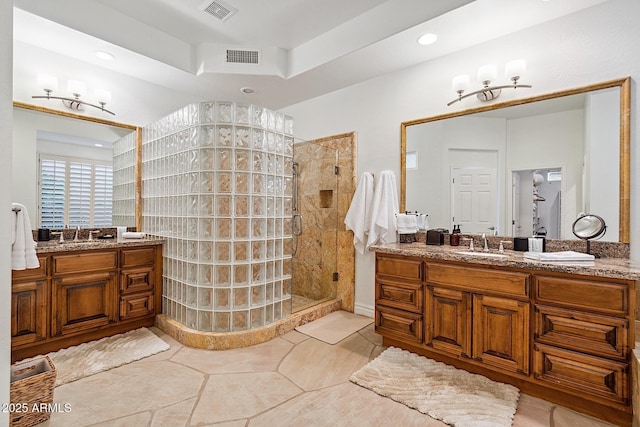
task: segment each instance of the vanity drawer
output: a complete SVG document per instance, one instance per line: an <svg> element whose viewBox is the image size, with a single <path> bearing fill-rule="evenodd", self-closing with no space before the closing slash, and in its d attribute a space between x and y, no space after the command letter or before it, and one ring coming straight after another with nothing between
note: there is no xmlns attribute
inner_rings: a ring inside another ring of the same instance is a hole
<svg viewBox="0 0 640 427"><path fill-rule="evenodd" d="M47 259L48 259L46 255L39 255L38 258L40 266L37 268L21 270L12 270L12 280L34 279L39 278L45 277L47 274Z"/></svg>
<svg viewBox="0 0 640 427"><path fill-rule="evenodd" d="M535 343L534 350L534 377L538 381L563 390L570 390L579 395L583 396L587 394L623 404L629 404L629 368L628 364L561 349L554 347Z"/></svg>
<svg viewBox="0 0 640 427"><path fill-rule="evenodd" d="M146 248L127 249L123 249L121 253L121 267L124 268L147 265L151 265L154 263L156 250L155 247L144 247Z"/></svg>
<svg viewBox="0 0 640 427"><path fill-rule="evenodd" d="M540 275L535 275L535 295L537 302L548 303L558 303L568 307L589 310L594 310L602 313L623 316L629 313L629 285L623 282L617 283L611 279L607 281L600 281Z"/></svg>
<svg viewBox="0 0 640 427"><path fill-rule="evenodd" d="M403 341L415 343L422 343L423 339L423 319L421 314L412 313L385 307L377 305L375 312L375 328L377 332L386 337Z"/></svg>
<svg viewBox="0 0 640 427"><path fill-rule="evenodd" d="M123 296L120 301L120 320L125 320L154 314L154 295L150 291L149 293L145 293Z"/></svg>
<svg viewBox="0 0 640 427"><path fill-rule="evenodd" d="M375 298L377 303L387 306L414 312L421 313L423 308L423 302L424 298L423 287L421 283L406 283L390 281L383 279L376 280Z"/></svg>
<svg viewBox="0 0 640 427"><path fill-rule="evenodd" d="M479 268L463 265L428 263L426 270L426 283L455 288L470 292L494 293L498 294L526 298L529 294L529 275L525 273L507 271L488 268Z"/></svg>
<svg viewBox="0 0 640 427"><path fill-rule="evenodd" d="M376 272L380 275L395 277L417 282L422 281L423 262L420 258L401 257L397 257L386 255L377 254L376 259Z"/></svg>
<svg viewBox="0 0 640 427"><path fill-rule="evenodd" d="M598 315L546 306L536 305L535 312L535 321L536 341L596 355L624 360L628 353L628 323L627 319Z"/></svg>
<svg viewBox="0 0 640 427"><path fill-rule="evenodd" d="M82 273L89 271L112 269L116 269L117 252L113 251L105 252L93 252L81 252L65 255L56 255L52 257L53 261L53 274Z"/></svg>

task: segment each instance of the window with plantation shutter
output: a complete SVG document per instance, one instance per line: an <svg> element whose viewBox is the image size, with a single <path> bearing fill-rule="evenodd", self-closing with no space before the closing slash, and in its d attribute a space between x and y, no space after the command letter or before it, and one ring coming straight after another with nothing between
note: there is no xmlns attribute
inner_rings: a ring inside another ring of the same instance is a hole
<svg viewBox="0 0 640 427"><path fill-rule="evenodd" d="M39 210L41 227L48 228L61 228L66 225L70 227L108 227L112 225L111 209L112 203L112 164L95 160L46 155L40 153L40 206Z"/></svg>

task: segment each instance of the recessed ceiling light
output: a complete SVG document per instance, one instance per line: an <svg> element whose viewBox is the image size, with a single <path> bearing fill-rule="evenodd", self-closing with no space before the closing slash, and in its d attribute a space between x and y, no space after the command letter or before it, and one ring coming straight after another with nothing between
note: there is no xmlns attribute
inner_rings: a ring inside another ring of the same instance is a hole
<svg viewBox="0 0 640 427"><path fill-rule="evenodd" d="M111 61L115 59L115 56L112 54L108 52L104 51L97 51L96 53L96 57L97 57L100 59L107 61Z"/></svg>
<svg viewBox="0 0 640 427"><path fill-rule="evenodd" d="M99 143L95 143L94 146L97 147L103 147L103 144Z"/></svg>
<svg viewBox="0 0 640 427"><path fill-rule="evenodd" d="M417 41L420 45L428 45L432 44L437 40L438 36L435 34L431 33L427 33L419 37Z"/></svg>
<svg viewBox="0 0 640 427"><path fill-rule="evenodd" d="M255 93L255 90L253 88L249 87L243 87L239 90L243 93L246 94L251 94Z"/></svg>

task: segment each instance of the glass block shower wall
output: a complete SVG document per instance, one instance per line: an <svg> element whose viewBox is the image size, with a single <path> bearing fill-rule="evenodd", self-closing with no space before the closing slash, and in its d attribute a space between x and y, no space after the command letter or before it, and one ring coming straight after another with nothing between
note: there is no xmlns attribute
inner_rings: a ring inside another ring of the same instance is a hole
<svg viewBox="0 0 640 427"><path fill-rule="evenodd" d="M136 132L132 132L113 143L113 182L112 205L112 224L115 226L135 226L135 167L136 159L135 155L136 143Z"/></svg>
<svg viewBox="0 0 640 427"><path fill-rule="evenodd" d="M202 331L226 332L260 327L291 315L291 238L293 155L293 122L291 118L260 107L226 102L204 102L187 106L146 127L143 133L143 232L164 238L163 313L190 328Z"/></svg>

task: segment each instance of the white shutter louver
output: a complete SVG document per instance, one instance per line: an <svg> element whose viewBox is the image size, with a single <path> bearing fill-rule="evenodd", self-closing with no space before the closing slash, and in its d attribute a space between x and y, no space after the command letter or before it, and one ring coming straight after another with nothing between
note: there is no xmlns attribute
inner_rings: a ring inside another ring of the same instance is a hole
<svg viewBox="0 0 640 427"><path fill-rule="evenodd" d="M85 159L81 159L44 155L40 155L40 211L41 227L49 228L78 227L110 227L112 223L112 188L113 178L112 165L108 163Z"/></svg>

